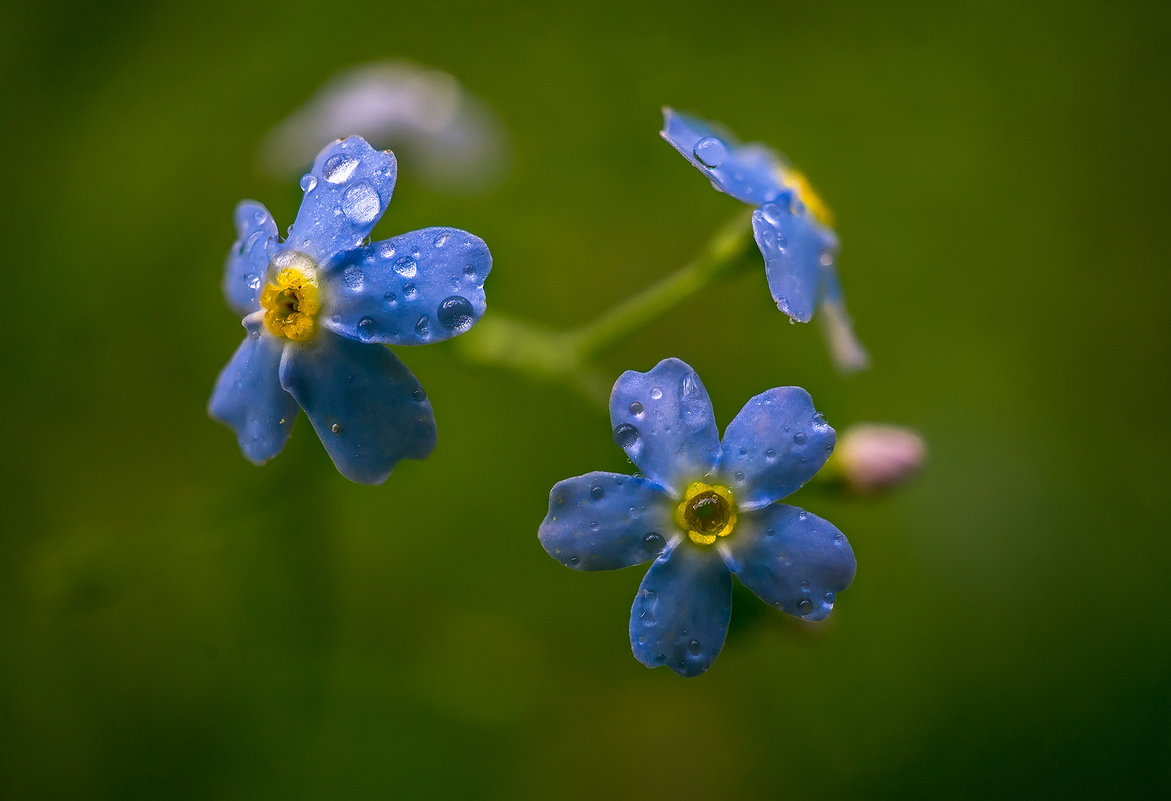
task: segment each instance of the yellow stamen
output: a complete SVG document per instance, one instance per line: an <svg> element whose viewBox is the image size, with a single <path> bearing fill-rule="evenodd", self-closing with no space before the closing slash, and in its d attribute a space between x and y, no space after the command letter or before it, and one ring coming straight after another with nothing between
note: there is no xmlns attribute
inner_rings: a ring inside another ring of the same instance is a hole
<svg viewBox="0 0 1171 801"><path fill-rule="evenodd" d="M732 533L737 519L736 507L731 490L723 485L711 485L697 481L688 485L684 493L684 497L675 509L675 521L679 528L686 531L691 541L699 545L710 545L716 542L718 537L725 537Z"/></svg>
<svg viewBox="0 0 1171 801"><path fill-rule="evenodd" d="M319 290L314 278L298 269L291 267L285 267L277 272L275 282L266 285L260 296L260 304L265 309L264 322L267 329L275 335L297 342L305 342L311 340L315 334L317 314L320 308Z"/></svg>
<svg viewBox="0 0 1171 801"><path fill-rule="evenodd" d="M825 226L832 227L834 220L832 211L816 192L803 174L792 168L782 168L779 175L781 182L788 188L792 189L813 215Z"/></svg>

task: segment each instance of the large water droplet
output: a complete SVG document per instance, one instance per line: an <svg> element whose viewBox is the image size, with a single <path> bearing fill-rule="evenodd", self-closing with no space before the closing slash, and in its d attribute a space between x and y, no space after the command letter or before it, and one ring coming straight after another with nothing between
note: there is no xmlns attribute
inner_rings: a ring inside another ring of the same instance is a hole
<svg viewBox="0 0 1171 801"><path fill-rule="evenodd" d="M445 299L439 306L437 310L437 317L441 324L447 328L456 331L461 332L470 328L474 321L474 310L470 300L458 295L453 295Z"/></svg>
<svg viewBox="0 0 1171 801"><path fill-rule="evenodd" d="M323 176L327 182L338 184L342 183L349 179L358 165L358 160L346 154L336 154L325 161L323 172Z"/></svg>
<svg viewBox="0 0 1171 801"><path fill-rule="evenodd" d="M360 319L357 325L357 329L360 337L366 340L373 338L377 331L377 324L373 317L365 316Z"/></svg>
<svg viewBox="0 0 1171 801"><path fill-rule="evenodd" d="M723 142L715 137L704 137L695 144L693 151L695 158L708 168L717 168L723 163L727 156L727 151Z"/></svg>
<svg viewBox="0 0 1171 801"><path fill-rule="evenodd" d="M638 430L635 426L625 423L618 426L614 429L614 441L621 447L625 449L633 446L637 443L639 436Z"/></svg>
<svg viewBox="0 0 1171 801"><path fill-rule="evenodd" d="M396 261L393 266L394 271L401 276L405 278L414 278L417 273L417 263L415 259L409 256L404 256Z"/></svg>
<svg viewBox="0 0 1171 801"><path fill-rule="evenodd" d="M362 182L349 188L344 194L341 205L344 214L352 221L363 224L368 223L376 219L381 211L381 204L377 192L369 185Z"/></svg>
<svg viewBox="0 0 1171 801"><path fill-rule="evenodd" d="M308 193L316 187L317 183L317 178L313 175L309 173L303 175L300 181L300 186L304 192Z"/></svg>

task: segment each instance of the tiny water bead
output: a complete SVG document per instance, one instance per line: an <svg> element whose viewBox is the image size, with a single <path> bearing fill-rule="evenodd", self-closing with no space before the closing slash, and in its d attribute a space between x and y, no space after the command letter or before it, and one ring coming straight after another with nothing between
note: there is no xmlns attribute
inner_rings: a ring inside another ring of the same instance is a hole
<svg viewBox="0 0 1171 801"><path fill-rule="evenodd" d="M393 268L396 273L404 278L414 278L417 274L417 263L415 259L409 256L403 256L394 263Z"/></svg>
<svg viewBox="0 0 1171 801"><path fill-rule="evenodd" d="M317 178L309 172L308 174L303 175L300 181L300 186L303 191L307 193L313 190L317 184Z"/></svg>
<svg viewBox="0 0 1171 801"><path fill-rule="evenodd" d="M636 416L640 416L643 412L644 408L642 404L637 401L633 401L629 406L629 411L631 415Z"/></svg>
<svg viewBox="0 0 1171 801"><path fill-rule="evenodd" d="M373 338L377 332L377 324L374 318L366 316L360 319L357 325L358 335L364 340L368 340Z"/></svg>
<svg viewBox="0 0 1171 801"><path fill-rule="evenodd" d="M713 169L717 168L727 159L727 149L723 142L715 137L704 137L695 144L693 151L695 158L706 167Z"/></svg>

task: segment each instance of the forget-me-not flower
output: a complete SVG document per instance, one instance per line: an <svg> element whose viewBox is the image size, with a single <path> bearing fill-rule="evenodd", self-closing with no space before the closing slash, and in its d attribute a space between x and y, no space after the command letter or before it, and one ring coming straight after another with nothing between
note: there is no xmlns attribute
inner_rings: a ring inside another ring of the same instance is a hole
<svg viewBox="0 0 1171 801"><path fill-rule="evenodd" d="M837 593L851 584L856 564L849 542L832 524L800 509L777 503L807 482L823 465L834 448L835 433L813 406L809 393L798 387L773 388L749 400L719 439L709 395L694 370L678 359L666 359L646 373L627 371L615 383L610 401L614 438L644 475L595 472L558 482L551 491L549 511L538 532L542 545L558 562L579 570L608 570L654 561L644 577L631 610L629 633L634 656L647 667L666 665L684 677L706 672L722 649L730 618L733 573L763 601L806 620L823 620L832 610Z"/></svg>
<svg viewBox="0 0 1171 801"><path fill-rule="evenodd" d="M491 268L491 256L483 240L458 228L426 228L370 244L364 244L391 199L398 169L393 153L377 150L355 135L326 146L300 184L306 195L286 240L280 239L273 217L259 202L243 201L234 213L238 237L227 259L223 287L229 306L242 315L247 336L218 378L208 407L211 415L234 429L246 458L261 464L283 449L299 408L304 410L339 471L353 482L380 484L402 458L424 459L436 445L436 428L431 405L418 380L384 344L411 345L441 341L467 331L483 314L486 304L483 283Z"/></svg>
<svg viewBox="0 0 1171 801"><path fill-rule="evenodd" d="M716 189L757 208L752 215L753 234L763 257L770 292L779 309L796 322L809 322L820 303L824 328L833 356L842 369L855 370L866 366L869 358L854 334L852 323L846 311L837 269L839 241L832 229L832 214L801 173L792 168L779 154L762 144L741 144L732 135L700 119L665 108L661 136L707 177Z"/></svg>

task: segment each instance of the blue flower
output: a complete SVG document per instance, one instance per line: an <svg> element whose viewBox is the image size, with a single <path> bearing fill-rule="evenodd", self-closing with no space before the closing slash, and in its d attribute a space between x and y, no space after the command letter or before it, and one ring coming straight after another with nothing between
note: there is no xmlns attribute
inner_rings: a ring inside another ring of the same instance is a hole
<svg viewBox="0 0 1171 801"><path fill-rule="evenodd" d="M706 122L665 108L662 137L707 177L715 188L757 208L752 215L753 233L763 257L769 289L778 308L795 322L809 322L820 303L826 333L833 356L842 369L857 370L867 366L868 356L856 338L845 307L837 271L839 242L832 229L832 214L803 176L772 150L760 144L741 144L731 135Z"/></svg>
<svg viewBox="0 0 1171 801"><path fill-rule="evenodd" d="M486 302L483 284L491 268L491 255L482 239L459 229L440 227L423 229L371 244L365 242L390 201L398 169L393 153L377 151L357 136L327 145L300 183L306 195L286 240L280 239L273 217L259 202L242 201L234 212L238 238L227 258L223 287L229 305L242 316L248 334L216 382L208 413L234 429L245 456L259 465L282 451L299 408L304 410L339 471L353 482L380 484L402 458L424 459L436 445L436 428L431 405L417 379L384 344L411 345L441 341L467 331L484 313Z"/></svg>
<svg viewBox="0 0 1171 801"><path fill-rule="evenodd" d="M631 476L598 471L562 481L551 491L549 511L538 532L542 545L558 562L579 570L608 570L654 561L644 577L631 610L629 633L634 656L647 667L666 665L682 676L695 676L707 670L721 651L730 619L733 574L765 602L808 621L826 619L838 593L850 584L857 566L849 542L832 524L800 509L776 502L800 488L821 468L834 448L835 433L814 408L809 393L798 387L773 388L751 399L728 426L721 443L707 392L694 371L679 359L666 359L646 374L628 370L615 383L610 402L614 438L643 474Z"/></svg>

